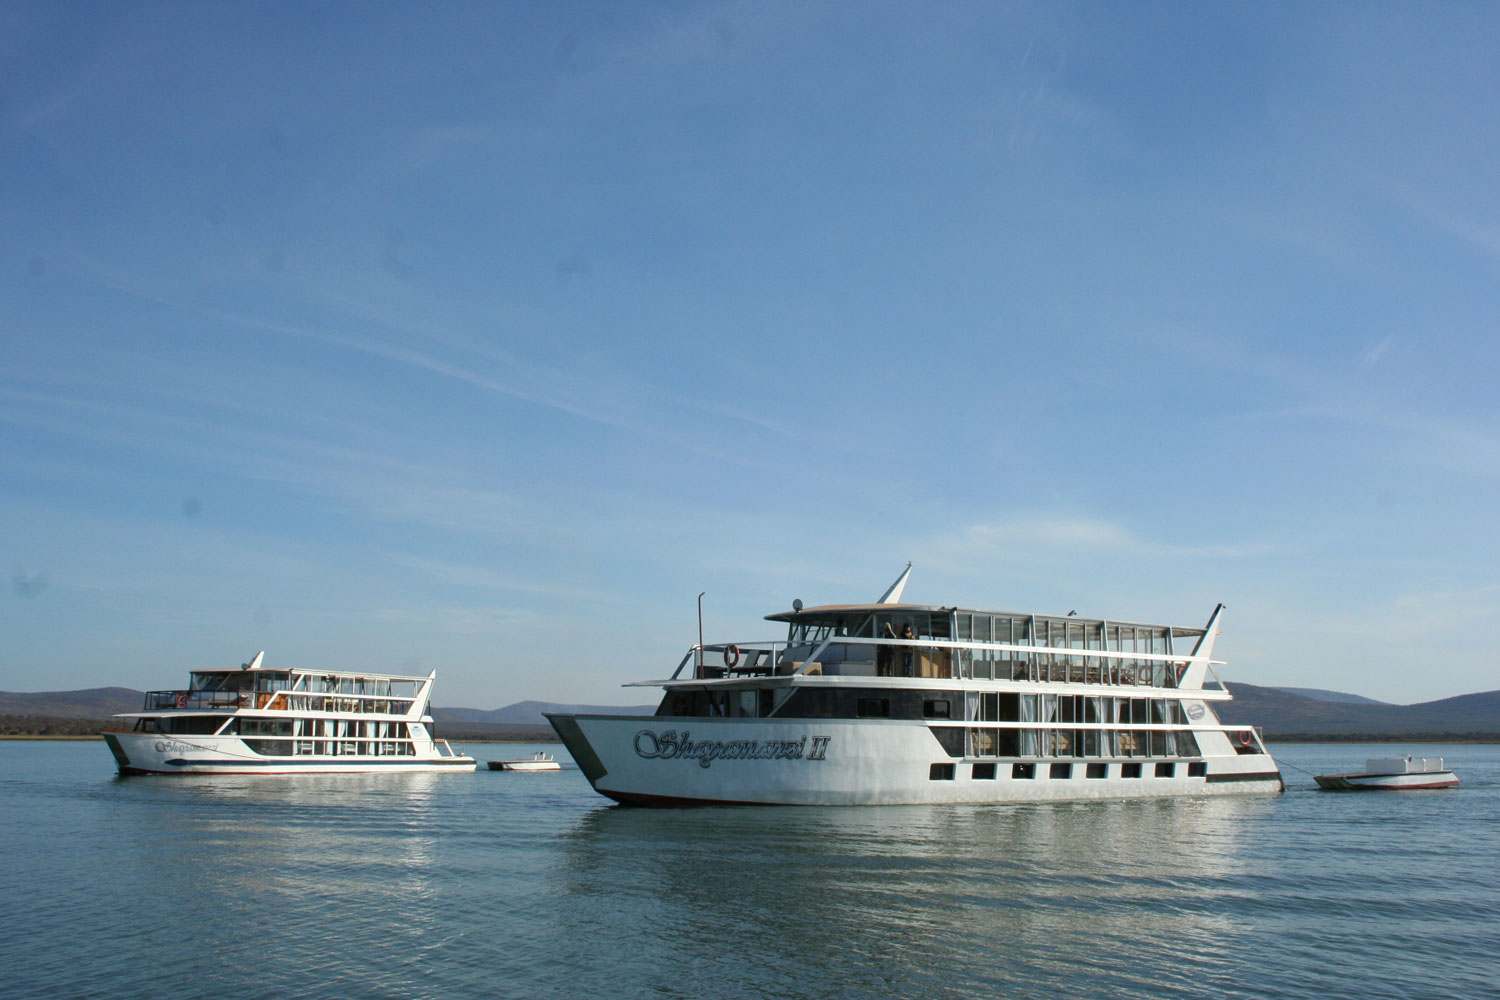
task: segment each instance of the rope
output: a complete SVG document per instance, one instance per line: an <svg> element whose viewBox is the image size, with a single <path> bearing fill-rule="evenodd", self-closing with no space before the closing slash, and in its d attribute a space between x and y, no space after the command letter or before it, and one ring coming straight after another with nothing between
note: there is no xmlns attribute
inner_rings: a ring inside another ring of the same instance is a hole
<svg viewBox="0 0 1500 1000"><path fill-rule="evenodd" d="M1289 767L1296 770L1313 777L1317 776L1315 773L1299 766L1283 760L1278 760L1277 762L1280 767Z"/></svg>

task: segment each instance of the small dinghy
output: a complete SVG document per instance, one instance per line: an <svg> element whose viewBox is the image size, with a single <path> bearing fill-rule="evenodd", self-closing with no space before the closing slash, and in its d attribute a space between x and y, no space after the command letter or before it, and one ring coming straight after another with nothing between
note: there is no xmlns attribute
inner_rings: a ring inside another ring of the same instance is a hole
<svg viewBox="0 0 1500 1000"><path fill-rule="evenodd" d="M1455 774L1446 768L1444 758L1417 758L1406 756L1398 758L1366 760L1366 772L1314 776L1318 786L1328 790L1403 790L1448 788L1457 786L1459 781Z"/></svg>
<svg viewBox="0 0 1500 1000"><path fill-rule="evenodd" d="M529 758L513 760L488 761L488 767L492 770L519 771L547 771L560 770L561 766L551 754L539 752Z"/></svg>

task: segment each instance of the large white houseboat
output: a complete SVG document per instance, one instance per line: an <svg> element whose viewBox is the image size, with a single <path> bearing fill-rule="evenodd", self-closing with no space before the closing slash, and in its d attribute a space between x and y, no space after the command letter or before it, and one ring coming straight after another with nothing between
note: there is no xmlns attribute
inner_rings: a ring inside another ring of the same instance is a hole
<svg viewBox="0 0 1500 1000"><path fill-rule="evenodd" d="M262 652L240 668L192 671L188 689L147 692L142 712L116 714L118 725L101 731L123 774L290 773L434 771L474 771L477 762L434 737L429 705L435 672L422 677L361 672L264 668Z"/></svg>
<svg viewBox="0 0 1500 1000"><path fill-rule="evenodd" d="M1091 618L981 611L900 603L910 565L877 603L802 607L766 616L789 626L785 641L694 644L669 679L638 683L666 689L655 715L551 714L549 720L596 791L623 803L649 805L716 803L829 805L999 802L1281 792L1280 771L1254 727L1220 724L1213 705L1231 699L1210 659L1224 606L1216 607L1205 626L1184 628Z"/></svg>

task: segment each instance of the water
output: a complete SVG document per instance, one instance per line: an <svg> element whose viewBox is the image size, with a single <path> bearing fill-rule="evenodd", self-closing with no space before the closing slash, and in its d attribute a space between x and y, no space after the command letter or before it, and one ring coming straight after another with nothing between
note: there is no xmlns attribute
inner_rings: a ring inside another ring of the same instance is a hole
<svg viewBox="0 0 1500 1000"><path fill-rule="evenodd" d="M1464 784L1453 792L1318 793L1305 771L1343 771L1411 748L1363 745L1274 747L1289 782L1285 796L994 807L623 809L592 793L577 769L559 773L117 779L103 743L1 743L0 979L7 997L535 998L588 996L674 998L1028 997L1467 998L1500 996L1500 746L1420 747L1420 753L1446 756ZM480 747L480 756L520 756L536 748Z"/></svg>

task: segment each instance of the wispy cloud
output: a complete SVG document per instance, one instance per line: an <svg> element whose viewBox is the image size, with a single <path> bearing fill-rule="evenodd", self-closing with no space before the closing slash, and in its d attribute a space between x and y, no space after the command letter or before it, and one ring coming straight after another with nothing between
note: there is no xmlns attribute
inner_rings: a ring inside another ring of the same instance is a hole
<svg viewBox="0 0 1500 1000"><path fill-rule="evenodd" d="M1357 360L1358 367L1368 368L1379 362L1389 349L1396 338L1393 334L1389 334L1362 352L1361 352Z"/></svg>
<svg viewBox="0 0 1500 1000"><path fill-rule="evenodd" d="M479 590L496 591L515 594L526 594L561 600L570 606L591 606L610 601L615 595L603 590L565 586L551 580L532 577L524 577L476 565L417 557L399 553L389 553L386 558L392 563L411 570L434 582Z"/></svg>
<svg viewBox="0 0 1500 1000"><path fill-rule="evenodd" d="M165 291L152 282L93 260L86 263L95 280L117 292L214 321L367 355L408 369L542 407L603 426L649 438L711 459L767 472L777 467L762 451L721 446L718 435L699 433L705 415L730 420L789 438L796 434L794 427L708 396L699 401L694 395L641 382L632 371L606 366L564 369L532 362L517 354L431 324L410 325L393 318L392 310L359 303L359 299L324 288L323 298L341 303L357 319L379 323L392 331L397 339L347 333L311 323L289 323L239 311L201 305L183 294Z"/></svg>
<svg viewBox="0 0 1500 1000"><path fill-rule="evenodd" d="M1187 544L1143 538L1118 522L1090 517L1062 518L1044 515L1024 515L1005 520L972 524L956 528L931 542L932 549L949 553L966 552L978 559L1005 553L1051 551L1108 556L1125 555L1155 558L1229 559L1253 559L1284 551L1283 546L1257 542L1222 544Z"/></svg>

